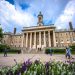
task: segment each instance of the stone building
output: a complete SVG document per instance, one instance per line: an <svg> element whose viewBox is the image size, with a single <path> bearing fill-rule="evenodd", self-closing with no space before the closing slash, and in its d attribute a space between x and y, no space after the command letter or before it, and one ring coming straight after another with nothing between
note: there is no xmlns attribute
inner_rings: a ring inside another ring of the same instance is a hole
<svg viewBox="0 0 75 75"><path fill-rule="evenodd" d="M56 32L55 30L56 43L56 47L62 47L69 46L75 44L75 31L73 30L57 30Z"/></svg>
<svg viewBox="0 0 75 75"><path fill-rule="evenodd" d="M16 28L14 33L4 33L3 43L4 43L13 47L19 47L33 49L40 48L55 47L63 47L68 46L74 44L75 44L75 31L70 24L71 29L67 30L56 30L56 28L53 24L51 25L44 25L43 20L43 14L42 16L41 11L38 16L38 19L37 26L29 27L23 27L22 32L21 34L16 34Z"/></svg>
<svg viewBox="0 0 75 75"><path fill-rule="evenodd" d="M18 33L17 34L11 33L6 32L5 34L4 32L3 43L13 47L23 47L21 46L22 44L22 34Z"/></svg>

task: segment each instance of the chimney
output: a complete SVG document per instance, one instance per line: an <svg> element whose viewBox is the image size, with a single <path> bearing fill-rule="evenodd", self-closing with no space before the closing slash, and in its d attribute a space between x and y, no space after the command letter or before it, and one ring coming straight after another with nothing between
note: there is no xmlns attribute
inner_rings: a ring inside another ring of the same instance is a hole
<svg viewBox="0 0 75 75"><path fill-rule="evenodd" d="M14 28L14 32L12 33L16 34L16 28Z"/></svg>
<svg viewBox="0 0 75 75"><path fill-rule="evenodd" d="M70 30L73 30L72 22L69 22L69 24Z"/></svg>

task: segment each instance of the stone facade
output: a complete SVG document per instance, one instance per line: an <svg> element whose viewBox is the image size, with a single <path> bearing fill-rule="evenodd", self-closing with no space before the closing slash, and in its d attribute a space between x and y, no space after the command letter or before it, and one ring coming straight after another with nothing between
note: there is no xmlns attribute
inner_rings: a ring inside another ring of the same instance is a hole
<svg viewBox="0 0 75 75"><path fill-rule="evenodd" d="M51 25L44 25L43 22L43 14L42 16L41 11L38 16L38 21L37 26L29 27L23 27L22 32L21 34L8 33L4 33L3 43L4 43L10 46L15 47L19 47L33 49L40 48L55 47L63 47L68 46L74 44L75 44L75 31L73 30L58 30L54 29L56 28L53 24Z"/></svg>
<svg viewBox="0 0 75 75"><path fill-rule="evenodd" d="M3 43L13 47L22 47L22 34L18 34L8 33L4 33L3 42Z"/></svg>
<svg viewBox="0 0 75 75"><path fill-rule="evenodd" d="M74 44L75 44L75 31L73 30L62 30L60 31L61 30L55 32L56 42L56 46L59 47L63 47L68 46Z"/></svg>
<svg viewBox="0 0 75 75"><path fill-rule="evenodd" d="M22 30L23 34L23 45L22 43L23 46L21 47L32 48L38 48L51 47L56 47L56 43L55 40L56 42L55 37L55 27L53 26L35 26L37 27L33 27L29 28L31 27L25 28Z"/></svg>

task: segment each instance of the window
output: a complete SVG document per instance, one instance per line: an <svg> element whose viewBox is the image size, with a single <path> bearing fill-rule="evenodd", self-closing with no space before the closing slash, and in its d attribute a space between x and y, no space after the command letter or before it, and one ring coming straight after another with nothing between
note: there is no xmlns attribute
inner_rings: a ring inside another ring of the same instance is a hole
<svg viewBox="0 0 75 75"><path fill-rule="evenodd" d="M56 41L57 43L57 40Z"/></svg>
<svg viewBox="0 0 75 75"><path fill-rule="evenodd" d="M69 41L68 38L67 41Z"/></svg>
<svg viewBox="0 0 75 75"><path fill-rule="evenodd" d="M75 41L75 38L73 38L73 41Z"/></svg>
<svg viewBox="0 0 75 75"><path fill-rule="evenodd" d="M61 41L60 39L61 43L63 42L62 38Z"/></svg>
<svg viewBox="0 0 75 75"><path fill-rule="evenodd" d="M67 36L67 33L66 34Z"/></svg>
<svg viewBox="0 0 75 75"><path fill-rule="evenodd" d="M55 45L58 47L58 44Z"/></svg>
<svg viewBox="0 0 75 75"><path fill-rule="evenodd" d="M70 41L70 39L67 39L67 41Z"/></svg>
<svg viewBox="0 0 75 75"><path fill-rule="evenodd" d="M19 46L20 48L20 45Z"/></svg>

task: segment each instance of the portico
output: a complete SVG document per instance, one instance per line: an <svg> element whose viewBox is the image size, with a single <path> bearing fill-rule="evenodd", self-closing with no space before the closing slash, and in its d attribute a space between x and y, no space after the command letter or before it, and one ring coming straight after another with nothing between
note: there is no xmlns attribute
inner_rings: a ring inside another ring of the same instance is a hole
<svg viewBox="0 0 75 75"><path fill-rule="evenodd" d="M22 43L23 46L21 47L24 47L32 49L40 48L51 47L56 47L56 43L55 34L55 26L53 25L49 25L47 26L43 25L43 14L42 16L41 11L38 16L38 26L28 27L24 27L22 31L23 33L23 37L24 35L23 40L23 45Z"/></svg>
<svg viewBox="0 0 75 75"><path fill-rule="evenodd" d="M33 28L25 28L25 30L23 30L23 35L24 36L23 39L25 42L23 42L23 47L26 47L26 48L44 48L44 47L55 47L57 45L55 44L55 32L54 32L55 27L51 27L51 26L50 27L45 27L44 25L43 27L39 28L38 27L35 28L33 27ZM43 27L46 29L43 29ZM37 30L36 28L38 28ZM46 28L47 28L47 29Z"/></svg>

